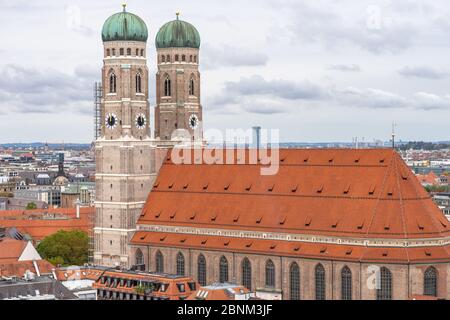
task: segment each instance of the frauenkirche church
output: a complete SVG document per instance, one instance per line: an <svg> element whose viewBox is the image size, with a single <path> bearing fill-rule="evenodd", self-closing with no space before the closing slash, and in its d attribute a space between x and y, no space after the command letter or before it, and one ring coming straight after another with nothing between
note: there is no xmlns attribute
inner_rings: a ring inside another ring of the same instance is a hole
<svg viewBox="0 0 450 320"><path fill-rule="evenodd" d="M191 276L202 285L228 282L241 284L267 298L297 299L412 299L416 294L450 299L450 224L394 149L279 149L279 173L267 176L260 175L261 163L229 164L174 164L168 150L181 142L204 147L201 131L202 113L199 65L200 35L194 26L178 18L162 26L156 35L157 63L156 86L149 86L146 43L148 36L147 26L139 16L126 11L113 14L105 21L102 32L104 51L102 75L103 91L101 110L103 121L101 137L96 141L96 217L94 258L97 265L128 268L132 267L153 272ZM148 93L149 87L156 89L155 130L153 139L150 133ZM245 157L250 150L235 150L235 157Z"/></svg>

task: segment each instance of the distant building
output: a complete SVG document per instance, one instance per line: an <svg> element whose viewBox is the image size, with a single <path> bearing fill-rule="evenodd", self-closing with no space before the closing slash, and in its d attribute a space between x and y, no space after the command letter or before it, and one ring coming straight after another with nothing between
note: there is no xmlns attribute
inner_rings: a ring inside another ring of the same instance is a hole
<svg viewBox="0 0 450 320"><path fill-rule="evenodd" d="M43 209L35 210L0 211L0 227L6 227L4 228L14 227L22 233L32 239L34 243L37 243L44 238L61 230L80 230L89 234L92 230L93 226L93 222L94 208L90 207L82 207L79 211L79 217L77 217L77 212L76 208Z"/></svg>
<svg viewBox="0 0 450 320"><path fill-rule="evenodd" d="M20 279L0 280L0 300L75 300L79 298L71 292L58 281L50 277L43 277L36 276L32 273L28 273L26 278Z"/></svg>
<svg viewBox="0 0 450 320"><path fill-rule="evenodd" d="M106 268L86 266L79 267L77 266L72 266L70 267L63 267L56 270L57 279L67 288L81 300L97 300L97 289L93 288L94 283L98 280L101 275L105 272Z"/></svg>
<svg viewBox="0 0 450 320"><path fill-rule="evenodd" d="M3 277L23 277L27 271L32 272L38 276L45 275L51 275L54 268L54 266L47 261L42 259L41 257L34 247L31 241L19 240L7 237L0 239L0 279Z"/></svg>
<svg viewBox="0 0 450 320"><path fill-rule="evenodd" d="M224 283L219 283L208 286L200 287L197 291L193 292L187 299L188 300L245 300L249 300L256 297L256 293L252 292L243 286L234 284Z"/></svg>

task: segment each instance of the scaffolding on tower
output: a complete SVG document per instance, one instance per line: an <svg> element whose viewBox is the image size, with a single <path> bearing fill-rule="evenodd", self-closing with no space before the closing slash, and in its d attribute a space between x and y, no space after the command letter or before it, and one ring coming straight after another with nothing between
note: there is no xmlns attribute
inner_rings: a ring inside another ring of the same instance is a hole
<svg viewBox="0 0 450 320"><path fill-rule="evenodd" d="M94 85L94 136L95 142L101 135L101 106L102 90L102 86L100 82L95 82Z"/></svg>

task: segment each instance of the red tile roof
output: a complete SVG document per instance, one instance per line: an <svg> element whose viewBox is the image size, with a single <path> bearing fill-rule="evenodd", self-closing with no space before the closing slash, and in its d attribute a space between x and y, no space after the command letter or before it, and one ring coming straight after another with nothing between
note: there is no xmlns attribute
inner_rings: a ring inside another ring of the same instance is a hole
<svg viewBox="0 0 450 320"><path fill-rule="evenodd" d="M250 231L360 239L399 240L433 238L442 238L450 236L450 224L398 154L390 149L280 149L280 167L277 175L265 176L260 175L261 164L231 164L226 165L188 164L175 165L168 155L161 169L138 222L139 228L161 226ZM408 248L398 247L383 248L347 245L252 239L179 234L164 234L157 232L137 232L132 240L132 244L147 244L180 247L192 247L222 250L266 253L272 250L287 255L315 257L328 257L333 259L400 262L409 261L449 260L449 246L427 247L428 253L421 247Z"/></svg>
<svg viewBox="0 0 450 320"><path fill-rule="evenodd" d="M106 270L102 275L93 285L93 288L126 293L136 294L135 286L127 287L126 283L121 287L119 283L115 288L106 283L102 283L102 278L107 278L107 277L119 279L140 281L147 282L157 282L166 284L164 291L160 290L151 292L151 296L173 300L177 300L181 298L187 298L193 291L190 290L188 283L195 283L195 288L198 288L198 285L191 277L162 275L149 273L138 273L123 271ZM177 284L183 284L185 290L181 292Z"/></svg>
<svg viewBox="0 0 450 320"><path fill-rule="evenodd" d="M426 175L424 175L420 174L416 175L417 179L419 180L421 184L428 185L438 185L439 183L439 179L433 171L431 171Z"/></svg>
<svg viewBox="0 0 450 320"><path fill-rule="evenodd" d="M205 287L201 287L196 291L191 293L191 295L185 300L219 300L223 301L230 300L235 300L235 295L237 294L239 295L250 294L250 290L249 290L243 286L235 285L219 284Z"/></svg>
<svg viewBox="0 0 450 320"><path fill-rule="evenodd" d="M27 241L18 240L8 238L0 240L0 276L4 276L8 277L13 276L22 277L27 269L35 273L37 273L34 266L32 261L18 261L27 244ZM36 260L39 270L41 274L50 274L54 266L46 260Z"/></svg>
<svg viewBox="0 0 450 320"><path fill-rule="evenodd" d="M450 236L449 222L437 207L398 154L390 149L363 149L359 150L343 149L280 149L280 156L282 160L278 174L271 176L260 176L261 165L198 165L190 164L176 165L167 159L164 164L137 224L192 226L214 228L256 230L337 236L348 236L364 238L424 238Z"/></svg>
<svg viewBox="0 0 450 320"><path fill-rule="evenodd" d="M15 227L22 233L30 235L34 241L40 240L61 230L81 230L86 232L90 231L92 227L91 216L95 213L95 208L89 207L80 208L80 219L76 219L76 208L45 209L33 210L6 210L0 211L0 227Z"/></svg>

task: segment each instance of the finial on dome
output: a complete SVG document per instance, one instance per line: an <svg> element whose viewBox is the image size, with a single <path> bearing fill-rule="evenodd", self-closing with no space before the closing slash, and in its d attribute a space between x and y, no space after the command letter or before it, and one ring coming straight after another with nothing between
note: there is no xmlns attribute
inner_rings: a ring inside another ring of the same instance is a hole
<svg viewBox="0 0 450 320"><path fill-rule="evenodd" d="M123 12L126 12L126 8L127 4L125 3L123 3L122 6L123 8Z"/></svg>
<svg viewBox="0 0 450 320"><path fill-rule="evenodd" d="M176 12L176 19L179 20L179 18L180 12Z"/></svg>

